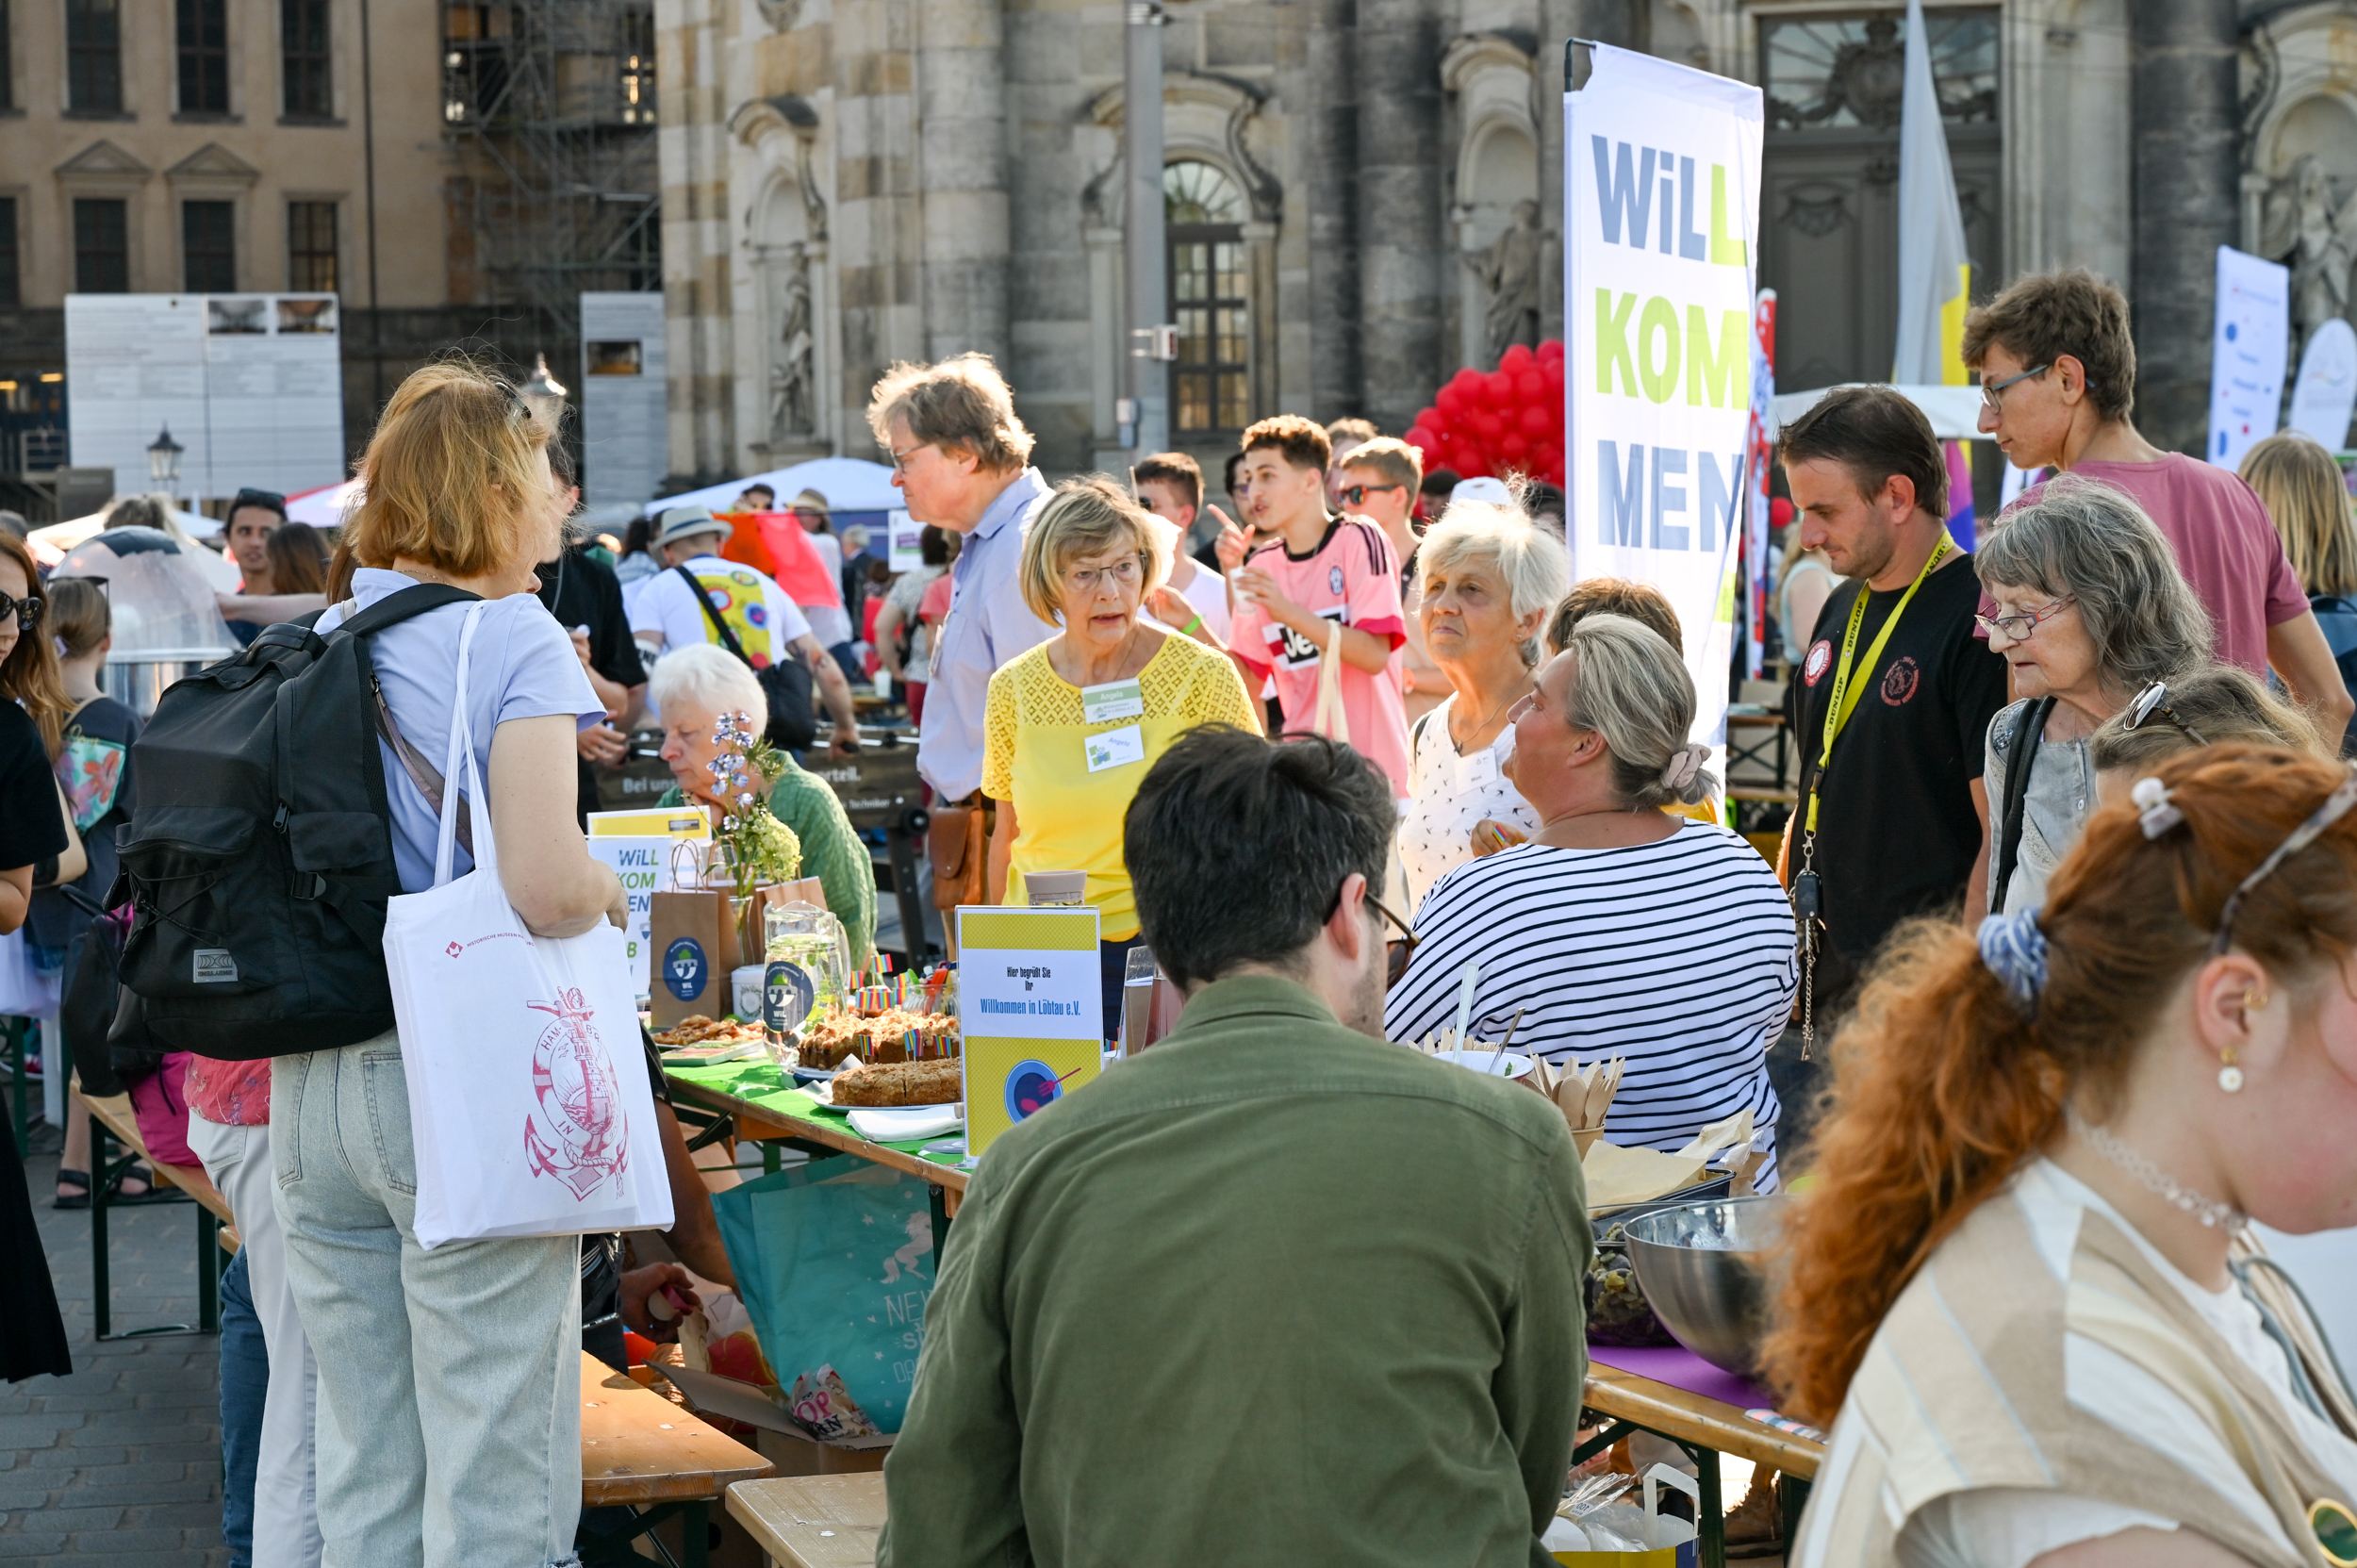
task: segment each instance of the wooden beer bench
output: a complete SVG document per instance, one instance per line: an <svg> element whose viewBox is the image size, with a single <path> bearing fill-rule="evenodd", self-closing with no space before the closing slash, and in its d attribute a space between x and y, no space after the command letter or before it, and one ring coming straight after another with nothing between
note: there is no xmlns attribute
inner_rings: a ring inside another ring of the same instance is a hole
<svg viewBox="0 0 2357 1568"><path fill-rule="evenodd" d="M215 1333L219 1328L219 1276L225 1263L217 1232L232 1217L229 1206L200 1165L171 1165L150 1156L126 1097L91 1098L76 1087L73 1092L90 1113L92 1138L91 1198L92 1277L96 1338L100 1340L190 1332ZM157 1185L175 1188L192 1199L195 1205L199 1319L197 1325L159 1325L115 1333L112 1329L107 1212L112 1185L133 1164L144 1163ZM109 1145L121 1143L124 1153L116 1158Z"/></svg>
<svg viewBox="0 0 2357 1568"><path fill-rule="evenodd" d="M746 1481L728 1488L727 1509L777 1568L873 1568L886 1510L884 1477L880 1472Z"/></svg>

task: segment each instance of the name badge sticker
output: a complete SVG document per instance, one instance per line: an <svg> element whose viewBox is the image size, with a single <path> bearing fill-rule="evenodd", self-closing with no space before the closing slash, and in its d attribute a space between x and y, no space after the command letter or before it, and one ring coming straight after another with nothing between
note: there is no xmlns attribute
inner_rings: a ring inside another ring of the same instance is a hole
<svg viewBox="0 0 2357 1568"><path fill-rule="evenodd" d="M1145 712L1141 683L1137 678L1083 687L1081 691L1085 721L1091 724L1114 720L1141 718Z"/></svg>
<svg viewBox="0 0 2357 1568"><path fill-rule="evenodd" d="M1146 754L1141 727L1133 724L1085 738L1084 747L1088 770L1092 773L1145 761Z"/></svg>

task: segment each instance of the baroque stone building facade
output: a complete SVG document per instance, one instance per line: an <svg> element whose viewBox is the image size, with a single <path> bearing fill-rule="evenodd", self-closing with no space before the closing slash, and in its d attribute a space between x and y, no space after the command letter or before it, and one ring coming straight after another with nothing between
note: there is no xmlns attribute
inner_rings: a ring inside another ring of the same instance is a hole
<svg viewBox="0 0 2357 1568"><path fill-rule="evenodd" d="M1596 38L1762 83L1769 100L1760 282L1782 292L1780 383L1788 388L1887 372L1893 334L1900 6L1867 0L1171 0L1162 7L1170 318L1181 330L1172 399L1176 444L1216 457L1245 420L1277 410L1368 416L1394 430L1461 364L1490 365L1505 343L1561 333L1559 134L1566 40ZM1124 6L1115 0L656 0L672 467L682 477L735 474L822 453L872 451L860 414L875 373L888 361L980 348L1006 367L1051 470L1118 462L1117 403L1129 386L1122 163ZM2146 416L2164 438L2198 440L2206 396L2211 256L2219 242L2269 251L2292 261L2302 317L2349 311L2357 223L2357 0L1931 0L1926 13L1980 292L2026 269L2082 262L2128 284L2137 302Z"/></svg>

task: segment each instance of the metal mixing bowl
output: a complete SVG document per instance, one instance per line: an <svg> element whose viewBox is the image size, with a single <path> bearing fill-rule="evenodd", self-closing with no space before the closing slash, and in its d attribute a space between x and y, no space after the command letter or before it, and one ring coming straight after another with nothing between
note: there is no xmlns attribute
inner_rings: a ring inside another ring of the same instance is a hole
<svg viewBox="0 0 2357 1568"><path fill-rule="evenodd" d="M1742 1377L1755 1377L1758 1347L1768 1324L1762 1272L1770 1260L1782 1213L1782 1199L1771 1197L1689 1202L1628 1219L1624 1228L1626 1249L1640 1286L1659 1321L1681 1345L1720 1369Z"/></svg>

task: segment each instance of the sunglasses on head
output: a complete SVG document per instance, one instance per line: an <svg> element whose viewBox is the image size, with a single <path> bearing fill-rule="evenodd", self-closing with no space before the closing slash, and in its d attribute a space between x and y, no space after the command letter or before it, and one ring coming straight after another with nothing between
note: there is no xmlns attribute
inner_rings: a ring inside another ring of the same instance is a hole
<svg viewBox="0 0 2357 1568"><path fill-rule="evenodd" d="M2122 722L2124 729L2134 733L2156 718L2180 731L2198 745L2208 745L2206 738L2181 718L2168 702L2168 691L2165 682L2156 681L2145 687L2131 702Z"/></svg>
<svg viewBox="0 0 2357 1568"><path fill-rule="evenodd" d="M237 492L230 505L231 513L242 507L253 506L272 510L284 517L287 503L284 494L255 487L243 487Z"/></svg>

